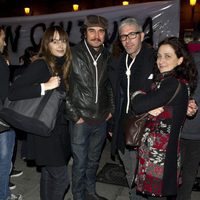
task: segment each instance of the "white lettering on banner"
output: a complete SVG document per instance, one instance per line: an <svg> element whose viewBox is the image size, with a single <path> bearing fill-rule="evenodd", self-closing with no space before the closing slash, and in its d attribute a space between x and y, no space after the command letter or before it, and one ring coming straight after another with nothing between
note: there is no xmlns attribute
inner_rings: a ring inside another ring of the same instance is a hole
<svg viewBox="0 0 200 200"><path fill-rule="evenodd" d="M66 31L69 35L70 44L73 45L79 42L81 38L80 28L86 15L94 14L103 16L107 18L109 22L108 35L110 45L118 36L117 34L118 30L118 23L126 17L135 17L143 26L145 33L145 39L156 47L159 41L168 36L179 36L180 12L180 4L179 0L174 0L170 1L161 1L146 3L132 4L128 6L122 6L108 7L96 9L73 12L60 13L48 15L36 16L15 17L7 18L0 18L0 24L5 26L7 35L6 42L7 40L8 49L12 64L18 64L19 57L23 54L25 47L39 45L41 41L41 38L46 28L54 24L57 25L61 25Z"/></svg>

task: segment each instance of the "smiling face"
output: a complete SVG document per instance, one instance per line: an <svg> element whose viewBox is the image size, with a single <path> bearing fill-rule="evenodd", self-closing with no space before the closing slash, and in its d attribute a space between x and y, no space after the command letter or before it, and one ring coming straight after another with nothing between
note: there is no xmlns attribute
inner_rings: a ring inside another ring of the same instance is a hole
<svg viewBox="0 0 200 200"><path fill-rule="evenodd" d="M159 47L157 55L157 64L158 68L161 73L173 70L173 69L179 65L183 62L183 57L178 58L176 54L174 49L173 49L171 45L167 44L164 44Z"/></svg>
<svg viewBox="0 0 200 200"><path fill-rule="evenodd" d="M105 29L104 29L101 27L87 27L85 35L87 43L91 46L96 50L98 50L103 43L104 43L105 37Z"/></svg>
<svg viewBox="0 0 200 200"><path fill-rule="evenodd" d="M52 41L49 44L49 49L52 55L56 56L57 57L61 57L65 55L67 46L67 41L65 40L61 40L58 31L55 31L53 37Z"/></svg>
<svg viewBox="0 0 200 200"><path fill-rule="evenodd" d="M133 58L134 58L137 53L140 49L142 44L142 42L144 38L144 33L142 32L138 33L139 31L137 26L133 24L125 24L120 28L119 33L120 37L123 36L127 36L125 40L121 41L122 44L128 54ZM137 33L135 38L131 39L128 35L131 33Z"/></svg>

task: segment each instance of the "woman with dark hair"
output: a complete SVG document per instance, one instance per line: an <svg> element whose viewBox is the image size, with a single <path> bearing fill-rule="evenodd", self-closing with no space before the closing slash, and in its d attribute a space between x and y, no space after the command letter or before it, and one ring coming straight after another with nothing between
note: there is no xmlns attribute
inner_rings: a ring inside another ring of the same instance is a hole
<svg viewBox="0 0 200 200"><path fill-rule="evenodd" d="M152 199L164 196L168 199L175 199L179 182L180 164L179 138L180 132L186 117L189 96L193 93L196 86L197 71L189 54L184 44L177 37L170 37L161 42L158 47L157 58L157 67L159 72L155 74L155 80L152 86L152 91L145 93L141 91L137 91L133 94L131 104L135 114L149 113L146 122L146 126L141 145L138 150L139 154L139 160L137 173L135 182L137 186L137 190L149 196L149 199ZM180 89L171 102L170 100L174 95L178 87L180 85Z"/></svg>
<svg viewBox="0 0 200 200"><path fill-rule="evenodd" d="M60 90L61 92L65 92L68 87L68 74L72 58L67 34L60 26L52 26L46 30L43 36L38 58L30 64L23 74L15 80L10 90L9 99L14 100L25 99L37 97L44 95L46 91L54 89ZM65 116L66 108L70 109L70 103L65 104L64 99L58 113L55 127L50 137L42 137L30 134L27 135L28 148L27 151L27 159L35 160L36 164L41 167L40 195L42 200L60 200L64 199L64 195L69 185L69 180L67 172L67 164L70 154L70 140L68 130L68 123Z"/></svg>

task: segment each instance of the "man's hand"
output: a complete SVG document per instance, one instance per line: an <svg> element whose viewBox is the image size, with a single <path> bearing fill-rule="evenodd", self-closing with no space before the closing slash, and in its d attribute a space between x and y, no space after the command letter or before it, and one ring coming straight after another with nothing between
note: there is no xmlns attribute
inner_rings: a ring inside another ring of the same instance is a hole
<svg viewBox="0 0 200 200"><path fill-rule="evenodd" d="M80 124L84 123L84 122L83 118L80 118L76 123L76 124Z"/></svg>
<svg viewBox="0 0 200 200"><path fill-rule="evenodd" d="M112 118L112 114L110 113L109 113L106 119L107 122L110 118Z"/></svg>

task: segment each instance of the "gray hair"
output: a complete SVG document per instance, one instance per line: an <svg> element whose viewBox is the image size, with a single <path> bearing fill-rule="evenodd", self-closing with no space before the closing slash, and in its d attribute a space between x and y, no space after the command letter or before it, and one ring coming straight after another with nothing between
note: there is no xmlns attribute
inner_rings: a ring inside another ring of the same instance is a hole
<svg viewBox="0 0 200 200"><path fill-rule="evenodd" d="M122 21L121 22L119 25L119 29L118 29L120 33L121 28L126 25L132 25L137 27L139 32L143 32L142 27L137 21L135 18L127 18Z"/></svg>

